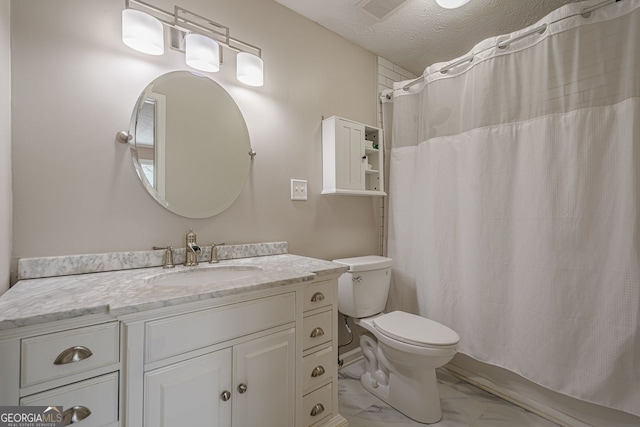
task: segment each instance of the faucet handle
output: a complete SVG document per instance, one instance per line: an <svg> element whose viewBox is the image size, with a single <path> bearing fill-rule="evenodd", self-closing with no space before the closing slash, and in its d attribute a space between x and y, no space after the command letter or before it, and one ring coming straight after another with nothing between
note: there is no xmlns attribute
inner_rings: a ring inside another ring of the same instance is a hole
<svg viewBox="0 0 640 427"><path fill-rule="evenodd" d="M226 245L226 243L212 243L208 246L210 246L210 259L209 263L218 263L219 261L217 253L217 247L219 246Z"/></svg>
<svg viewBox="0 0 640 427"><path fill-rule="evenodd" d="M175 267L173 259L173 255L172 246L160 247L155 246L154 245L153 250L166 250L164 259L163 264L163 268L166 269L173 268Z"/></svg>

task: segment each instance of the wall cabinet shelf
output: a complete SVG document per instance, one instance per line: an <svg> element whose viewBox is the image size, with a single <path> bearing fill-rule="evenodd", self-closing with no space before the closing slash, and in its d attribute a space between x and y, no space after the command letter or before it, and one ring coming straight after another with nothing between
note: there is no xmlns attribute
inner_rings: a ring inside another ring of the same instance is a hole
<svg viewBox="0 0 640 427"><path fill-rule="evenodd" d="M323 169L323 194L374 196L385 196L384 183L383 135L381 129L338 117L333 116L322 121Z"/></svg>

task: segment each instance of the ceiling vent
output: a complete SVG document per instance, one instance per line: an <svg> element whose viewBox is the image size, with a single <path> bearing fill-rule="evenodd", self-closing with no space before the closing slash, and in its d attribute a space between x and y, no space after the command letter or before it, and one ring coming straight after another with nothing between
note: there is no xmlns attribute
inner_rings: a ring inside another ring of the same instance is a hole
<svg viewBox="0 0 640 427"><path fill-rule="evenodd" d="M375 18L376 20L381 21L385 19L392 14L402 6L407 0L361 0L356 6L361 9L368 14Z"/></svg>

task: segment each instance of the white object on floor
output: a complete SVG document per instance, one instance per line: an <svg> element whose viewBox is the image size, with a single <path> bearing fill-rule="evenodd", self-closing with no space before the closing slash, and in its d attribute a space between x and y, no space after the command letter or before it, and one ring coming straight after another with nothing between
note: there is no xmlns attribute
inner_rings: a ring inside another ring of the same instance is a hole
<svg viewBox="0 0 640 427"><path fill-rule="evenodd" d="M528 411L473 386L439 369L437 373L438 386L441 395L443 415L442 420L434 425L446 427L558 427L556 424ZM365 371L364 362L357 362L339 370L339 411L348 421L350 427L419 427L424 425L408 418L361 387L359 379Z"/></svg>
<svg viewBox="0 0 640 427"><path fill-rule="evenodd" d="M399 311L386 314L382 312L386 303L390 281L391 259L377 256L368 256L334 260L334 262L348 265L350 269L339 278L338 301L339 311L348 316L356 318L355 323L371 333L360 336L360 344L365 359L366 370L360 379L364 388L410 418L422 423L436 423L442 416L436 378L435 369L449 362L456 353L459 337L457 333L443 325L422 317Z"/></svg>

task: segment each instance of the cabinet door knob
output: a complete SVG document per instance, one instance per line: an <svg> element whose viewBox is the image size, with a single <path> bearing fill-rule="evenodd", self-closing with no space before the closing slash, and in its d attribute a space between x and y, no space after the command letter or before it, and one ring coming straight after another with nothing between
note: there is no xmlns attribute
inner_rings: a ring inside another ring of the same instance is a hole
<svg viewBox="0 0 640 427"><path fill-rule="evenodd" d="M313 329L310 335L311 338L315 338L324 335L324 332L322 328L318 327L315 327L317 328Z"/></svg>
<svg viewBox="0 0 640 427"><path fill-rule="evenodd" d="M66 349L60 353L57 357L54 362L55 365L62 365L77 362L86 359L91 356L92 356L92 352L86 347L82 346L75 346Z"/></svg>
<svg viewBox="0 0 640 427"><path fill-rule="evenodd" d="M324 374L325 372L325 370L323 366L319 365L314 368L311 374L312 377L318 377Z"/></svg>
<svg viewBox="0 0 640 427"><path fill-rule="evenodd" d="M221 399L226 402L227 401L231 398L231 394L230 392L225 390L226 391L223 391L221 395Z"/></svg>
<svg viewBox="0 0 640 427"><path fill-rule="evenodd" d="M240 394L244 394L246 392L248 388L246 384L240 384L238 387L238 391Z"/></svg>
<svg viewBox="0 0 640 427"><path fill-rule="evenodd" d="M311 298L311 302L319 302L324 300L325 298L325 296L320 292L315 292Z"/></svg>
<svg viewBox="0 0 640 427"><path fill-rule="evenodd" d="M63 412L63 425L65 426L77 423L85 419L91 415L91 411L87 407L81 406L75 406L68 409Z"/></svg>
<svg viewBox="0 0 640 427"><path fill-rule="evenodd" d="M312 416L316 416L324 412L324 407L321 403L317 403L312 409L310 415Z"/></svg>

